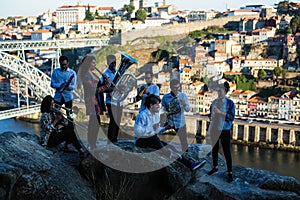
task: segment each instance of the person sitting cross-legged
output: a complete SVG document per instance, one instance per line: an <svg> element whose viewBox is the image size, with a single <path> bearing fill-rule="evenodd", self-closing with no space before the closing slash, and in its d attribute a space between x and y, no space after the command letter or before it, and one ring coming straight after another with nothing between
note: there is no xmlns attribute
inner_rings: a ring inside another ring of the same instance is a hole
<svg viewBox="0 0 300 200"><path fill-rule="evenodd" d="M199 162L192 162L183 156L178 153L167 148L162 148L168 144L162 141L161 141L157 134L161 134L165 131L167 127L159 127L160 120L159 113L161 99L158 96L151 94L145 98L145 104L146 108L137 115L136 118L134 128L134 133L136 145L139 147L144 148L162 149L163 153L168 157L175 155L177 156L179 161L188 167L192 170L195 170L202 166L206 163L205 159Z"/></svg>

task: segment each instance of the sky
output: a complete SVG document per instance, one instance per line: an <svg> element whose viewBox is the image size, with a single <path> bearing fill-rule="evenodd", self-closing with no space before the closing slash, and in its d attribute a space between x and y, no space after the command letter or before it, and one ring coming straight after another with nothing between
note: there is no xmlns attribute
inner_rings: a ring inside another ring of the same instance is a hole
<svg viewBox="0 0 300 200"><path fill-rule="evenodd" d="M76 5L79 0L2 0L0 12L0 18L6 18L9 16L37 16L45 12L50 9L50 11L55 11L59 7L63 5ZM247 5L259 4L272 5L279 2L284 0L206 0L166 0L167 4L175 5L179 10L208 10L212 9L220 11L224 11L228 8L238 8ZM98 6L112 6L118 9L119 8L123 7L124 4L129 4L130 0L80 0L85 4L93 5ZM161 2L164 0L148 0L148 5L153 6L155 2ZM299 2L299 0L293 0L290 2Z"/></svg>

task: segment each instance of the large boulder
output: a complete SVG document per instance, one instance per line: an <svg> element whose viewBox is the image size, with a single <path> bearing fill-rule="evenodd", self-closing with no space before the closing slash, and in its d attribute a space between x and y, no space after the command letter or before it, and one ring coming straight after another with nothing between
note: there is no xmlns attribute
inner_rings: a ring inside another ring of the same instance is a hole
<svg viewBox="0 0 300 200"><path fill-rule="evenodd" d="M50 151L44 148L37 143L39 137L25 133L21 133L17 134L12 132L5 132L0 135L0 199L16 199L20 200L31 199L73 199L87 200L94 199L93 191L89 183L83 178L81 176L73 165L79 165L80 160L78 154L66 155L60 151Z"/></svg>

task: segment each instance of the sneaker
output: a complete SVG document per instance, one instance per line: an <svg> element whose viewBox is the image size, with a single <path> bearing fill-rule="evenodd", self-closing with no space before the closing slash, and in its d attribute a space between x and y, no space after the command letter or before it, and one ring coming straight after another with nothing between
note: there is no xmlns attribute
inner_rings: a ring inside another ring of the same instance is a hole
<svg viewBox="0 0 300 200"><path fill-rule="evenodd" d="M195 162L193 163L191 167L192 172L193 171L204 166L206 164L206 160L201 160L203 161Z"/></svg>
<svg viewBox="0 0 300 200"><path fill-rule="evenodd" d="M218 171L218 168L214 167L206 174L211 175Z"/></svg>

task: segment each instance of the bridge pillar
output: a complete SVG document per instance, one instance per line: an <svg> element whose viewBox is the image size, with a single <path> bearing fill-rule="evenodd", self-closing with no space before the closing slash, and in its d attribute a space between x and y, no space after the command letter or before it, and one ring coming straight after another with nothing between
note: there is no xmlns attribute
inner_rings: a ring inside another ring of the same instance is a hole
<svg viewBox="0 0 300 200"><path fill-rule="evenodd" d="M260 128L257 124L255 127L255 131L254 142L259 142L260 138Z"/></svg>
<svg viewBox="0 0 300 200"><path fill-rule="evenodd" d="M233 131L232 138L233 140L237 140L238 138L238 124L233 124Z"/></svg>
<svg viewBox="0 0 300 200"><path fill-rule="evenodd" d="M289 139L289 144L294 144L296 141L295 132L296 131L292 129L290 130Z"/></svg>
<svg viewBox="0 0 300 200"><path fill-rule="evenodd" d="M271 142L271 127L267 127L266 132L266 140L267 142Z"/></svg>
<svg viewBox="0 0 300 200"><path fill-rule="evenodd" d="M243 140L247 142L248 142L249 136L249 125L244 125L244 133Z"/></svg>
<svg viewBox="0 0 300 200"><path fill-rule="evenodd" d="M187 133L191 133L195 135L196 135L197 131L197 120L194 119L193 116L186 116L186 123Z"/></svg>
<svg viewBox="0 0 300 200"><path fill-rule="evenodd" d="M206 136L207 132L207 121L206 120L202 120L201 123L202 123L201 132L201 136Z"/></svg>
<svg viewBox="0 0 300 200"><path fill-rule="evenodd" d="M277 140L278 144L282 144L283 142L283 129L282 128L278 128L278 135Z"/></svg>

